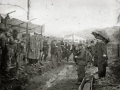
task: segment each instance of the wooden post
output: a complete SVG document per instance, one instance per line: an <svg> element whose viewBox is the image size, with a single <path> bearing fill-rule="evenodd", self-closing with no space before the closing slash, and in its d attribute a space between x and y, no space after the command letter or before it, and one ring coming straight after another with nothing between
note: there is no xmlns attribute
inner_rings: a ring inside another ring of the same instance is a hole
<svg viewBox="0 0 120 90"><path fill-rule="evenodd" d="M120 44L118 44L118 57L120 57Z"/></svg>
<svg viewBox="0 0 120 90"><path fill-rule="evenodd" d="M42 37L40 41L40 49L42 48L42 41L43 37L42 32L42 28L41 30L41 37ZM41 54L42 54L40 50L40 63L41 63L42 59L42 55ZM43 29L43 26L42 27Z"/></svg>
<svg viewBox="0 0 120 90"><path fill-rule="evenodd" d="M72 34L72 39L74 45L74 34Z"/></svg>
<svg viewBox="0 0 120 90"><path fill-rule="evenodd" d="M28 54L28 41L29 43L28 39L29 41L29 36L28 32L29 28L28 22L27 21L26 28L26 58L27 60ZM27 19L29 22L29 12L30 8L29 10L30 6L30 0L28 0L27 3ZM28 61L26 61L26 62L27 62Z"/></svg>

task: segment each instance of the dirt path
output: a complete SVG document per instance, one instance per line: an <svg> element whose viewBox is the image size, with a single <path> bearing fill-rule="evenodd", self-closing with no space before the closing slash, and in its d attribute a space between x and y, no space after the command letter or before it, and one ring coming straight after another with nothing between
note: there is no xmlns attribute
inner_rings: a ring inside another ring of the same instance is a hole
<svg viewBox="0 0 120 90"><path fill-rule="evenodd" d="M42 74L42 76L37 76L31 79L30 82L26 88L26 90L78 90L78 87L80 87L76 85L77 77L77 73L75 64L73 60L72 61L72 57L71 55L69 63L66 63L66 64L59 67L51 70L52 71L45 72L47 73Z"/></svg>
<svg viewBox="0 0 120 90"><path fill-rule="evenodd" d="M61 75L60 74L58 78L60 79L58 81L57 83L55 83L55 85L52 86L52 87L50 87L47 90L78 90L78 88L79 86L78 86L75 84L77 80L77 72L76 72L76 68L75 65L69 65L69 67L66 73L64 73L65 74L61 73ZM61 78L61 77L63 77ZM62 74L63 74L63 75Z"/></svg>

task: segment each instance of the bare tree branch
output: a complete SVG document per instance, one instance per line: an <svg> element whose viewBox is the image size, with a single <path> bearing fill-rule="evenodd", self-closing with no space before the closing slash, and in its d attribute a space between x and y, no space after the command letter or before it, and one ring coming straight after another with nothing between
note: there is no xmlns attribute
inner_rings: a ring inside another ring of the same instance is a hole
<svg viewBox="0 0 120 90"><path fill-rule="evenodd" d="M19 7L25 11L27 12L25 9L18 5L14 5L7 3L9 4L4 4L0 3L0 5L7 5L12 6Z"/></svg>

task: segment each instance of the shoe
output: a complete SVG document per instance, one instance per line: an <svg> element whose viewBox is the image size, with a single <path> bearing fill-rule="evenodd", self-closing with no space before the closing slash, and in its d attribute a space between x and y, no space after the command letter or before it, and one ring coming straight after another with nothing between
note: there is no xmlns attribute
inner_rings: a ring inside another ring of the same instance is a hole
<svg viewBox="0 0 120 90"><path fill-rule="evenodd" d="M80 85L81 83L82 82L77 82L76 85Z"/></svg>

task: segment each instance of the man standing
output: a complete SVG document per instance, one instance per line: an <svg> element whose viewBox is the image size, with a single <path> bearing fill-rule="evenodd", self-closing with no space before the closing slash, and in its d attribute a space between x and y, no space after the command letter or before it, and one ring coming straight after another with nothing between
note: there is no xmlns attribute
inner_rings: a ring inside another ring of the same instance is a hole
<svg viewBox="0 0 120 90"><path fill-rule="evenodd" d="M2 58L1 63L1 68L3 72L4 75L8 75L11 65L11 58L12 50L10 46L12 44L10 38L11 35L9 31L5 29L4 31L5 32L1 34L0 38L1 42L2 53L1 60Z"/></svg>
<svg viewBox="0 0 120 90"><path fill-rule="evenodd" d="M80 85L82 81L85 76L85 72L86 60L86 52L85 47L84 49L82 44L79 44L76 48L77 53L75 57L76 58L77 68L78 76L78 80L76 84L79 85Z"/></svg>
<svg viewBox="0 0 120 90"><path fill-rule="evenodd" d="M52 67L52 68L56 67L55 63L56 63L57 49L57 45L56 40L53 40L51 43L51 52L50 50L51 55Z"/></svg>
<svg viewBox="0 0 120 90"><path fill-rule="evenodd" d="M95 52L95 45L93 40L92 40L89 47L90 53L92 54L92 58L94 56Z"/></svg>
<svg viewBox="0 0 120 90"><path fill-rule="evenodd" d="M70 45L67 41L66 46L66 52L67 56L66 54L67 59L67 63L68 62L70 54Z"/></svg>
<svg viewBox="0 0 120 90"><path fill-rule="evenodd" d="M76 62L76 58L75 57L77 53L75 44L72 45L72 50L71 51L73 54L73 59L76 64L78 64Z"/></svg>
<svg viewBox="0 0 120 90"><path fill-rule="evenodd" d="M96 45L96 53L98 57L97 66L98 64L98 74L99 78L104 77L106 76L106 72L107 60L108 59L107 54L107 49L105 44L102 40L98 40L97 44Z"/></svg>
<svg viewBox="0 0 120 90"><path fill-rule="evenodd" d="M42 58L44 54L44 61L46 61L48 54L49 46L46 39L45 41L44 39L43 46L43 53Z"/></svg>
<svg viewBox="0 0 120 90"><path fill-rule="evenodd" d="M108 57L107 54L107 49L106 45L109 41L109 39L105 33L99 31L95 31L91 33L95 36L95 37L97 40L96 46L95 49L96 47L96 52L95 52L98 58L97 64L98 66L98 74L99 78L105 77L106 75L106 69Z"/></svg>
<svg viewBox="0 0 120 90"><path fill-rule="evenodd" d="M62 59L62 50L60 42L58 40L57 44L57 48L56 46L57 50L57 65L58 67Z"/></svg>

